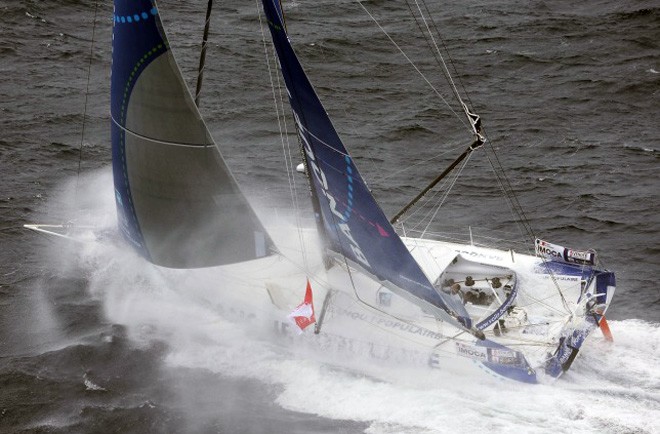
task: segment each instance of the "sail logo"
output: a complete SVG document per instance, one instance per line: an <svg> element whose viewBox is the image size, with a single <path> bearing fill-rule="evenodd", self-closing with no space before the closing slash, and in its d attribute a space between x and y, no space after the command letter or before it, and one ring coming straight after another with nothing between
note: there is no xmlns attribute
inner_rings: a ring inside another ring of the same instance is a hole
<svg viewBox="0 0 660 434"><path fill-rule="evenodd" d="M307 161L311 171L321 187L320 192L325 196L328 201L329 208L333 215L337 217L337 226L341 232L349 242L349 246L355 257L362 265L371 268L371 267L362 250L354 238L352 234L346 218L337 208L337 201L329 191L327 179L325 174L317 163L316 158L307 137L307 131L300 121L298 114L293 111L295 121L298 127L300 137L303 143L304 150L307 157Z"/></svg>

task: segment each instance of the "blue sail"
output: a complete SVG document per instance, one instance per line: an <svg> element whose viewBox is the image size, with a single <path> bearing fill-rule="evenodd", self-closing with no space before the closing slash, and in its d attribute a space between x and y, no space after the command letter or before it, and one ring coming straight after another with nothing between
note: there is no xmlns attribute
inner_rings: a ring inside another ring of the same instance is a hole
<svg viewBox="0 0 660 434"><path fill-rule="evenodd" d="M272 254L275 250L271 240L233 178L207 128L182 77L165 35L155 2L147 0L115 0L113 19L113 56L111 86L111 130L114 184L119 227L124 236L140 254L157 265L175 268L192 268L214 266L250 260Z"/></svg>
<svg viewBox="0 0 660 434"><path fill-rule="evenodd" d="M471 329L471 321L460 300L436 291L393 228L373 197L350 155L342 143L325 110L299 62L286 33L281 7L278 0L262 0L266 16L283 75L304 153L313 191L318 201L328 249L342 256L395 292L457 326Z"/></svg>

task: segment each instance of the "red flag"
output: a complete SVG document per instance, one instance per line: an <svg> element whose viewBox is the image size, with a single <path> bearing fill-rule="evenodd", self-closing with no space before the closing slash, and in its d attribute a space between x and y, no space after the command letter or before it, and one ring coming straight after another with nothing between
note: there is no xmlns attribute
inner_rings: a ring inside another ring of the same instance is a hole
<svg viewBox="0 0 660 434"><path fill-rule="evenodd" d="M307 284L306 291L303 303L297 306L288 316L300 329L301 331L310 325L316 322L315 318L311 285L308 279Z"/></svg>

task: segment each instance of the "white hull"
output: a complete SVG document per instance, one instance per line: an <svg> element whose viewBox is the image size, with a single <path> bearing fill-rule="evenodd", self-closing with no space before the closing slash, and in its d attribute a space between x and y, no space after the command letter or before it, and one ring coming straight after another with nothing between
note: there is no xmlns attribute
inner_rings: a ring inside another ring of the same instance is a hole
<svg viewBox="0 0 660 434"><path fill-rule="evenodd" d="M345 267L335 266L326 273L318 260L307 267L313 272L307 273L288 260L280 257L272 257L235 265L188 272L195 273L211 273L219 284L212 287L196 286L196 295L228 318L254 325L267 334L263 338L283 337L295 345L322 349L329 360L355 356L380 359L385 363L405 363L420 364L457 373L476 373L528 382L536 382L547 376L556 377L564 370L547 370L548 361L554 356L560 364L566 363L571 354L556 354L561 339L577 330L582 335L578 347L595 324L587 313L587 297L580 295L595 293L596 278L583 288L584 283L581 276L539 273L538 268L544 263L539 258L500 250L428 240L404 238L406 244L432 282L445 280L450 276L472 275L475 281L472 290L491 288L492 277L516 276L517 295L503 314L483 329L488 341L508 347L484 347L477 338L427 314L414 304L394 294L374 281L358 272L347 273ZM309 327L302 335L286 316L302 301L307 276L311 279L317 321L320 317L323 302L328 292L333 290L318 335ZM466 308L476 324L493 314L507 299L503 289L507 282L503 282L498 295L466 303ZM606 300L600 303L600 313L604 313L615 288L609 286ZM504 370L492 369L493 362L502 361ZM523 356L526 368L520 368L521 360L512 360ZM562 299L555 285L560 288L566 303ZM511 363L518 366L511 371Z"/></svg>
<svg viewBox="0 0 660 434"><path fill-rule="evenodd" d="M232 265L192 270L176 270L157 267L166 279L170 274L192 280L187 296L195 297L230 320L241 321L268 340L284 337L295 345L321 349L328 360L342 360L346 355L378 359L386 363L419 364L458 373L476 373L528 382L542 381L544 377L557 377L569 367L584 339L595 326L600 314L604 314L614 293L614 286L598 286L591 269L546 262L538 257L478 246L404 237L404 242L429 279L439 290L450 291L449 283L462 285L466 308L473 321L492 345L486 345L474 336L432 316L410 301L397 295L370 278L353 269L349 274L346 266L336 266L325 272L320 258L306 254L306 269L298 245L291 245L291 239L277 240L282 254ZM316 317L320 322L323 303L330 290L331 294L317 335L310 326L302 335L287 316L302 301L307 277L312 283ZM110 238L95 236L91 229L40 225L25 225L30 229L84 243L106 243ZM316 231L303 229L302 234L309 251L314 251ZM272 233L292 234L290 228ZM562 350L558 350L563 339L569 339ZM475 282L466 286L467 275ZM505 369L497 369L500 361ZM554 269L549 275L547 267Z"/></svg>

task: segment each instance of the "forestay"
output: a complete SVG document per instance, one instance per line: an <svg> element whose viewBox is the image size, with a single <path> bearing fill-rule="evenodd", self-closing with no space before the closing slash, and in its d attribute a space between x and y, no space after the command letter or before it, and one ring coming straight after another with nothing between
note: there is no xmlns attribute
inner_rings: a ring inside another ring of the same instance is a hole
<svg viewBox="0 0 660 434"><path fill-rule="evenodd" d="M286 33L281 7L278 0L262 0L302 144L314 196L317 200L328 249L346 258L353 266L357 267L400 295L419 305L425 310L443 318L458 326L471 328L471 321L460 300L437 292L401 240L376 202L339 137L297 58Z"/></svg>
<svg viewBox="0 0 660 434"><path fill-rule="evenodd" d="M274 250L272 242L237 185L218 150L183 79L169 45L155 3L148 0L115 0L113 35L113 54L111 96L113 170L119 225L123 234L143 256L158 265L177 268L190 268L220 265L253 259L271 254Z"/></svg>

